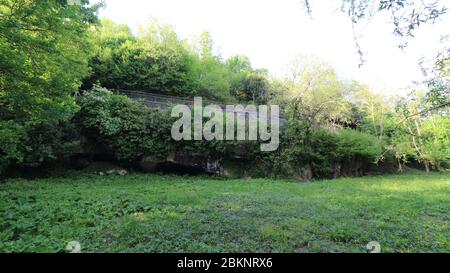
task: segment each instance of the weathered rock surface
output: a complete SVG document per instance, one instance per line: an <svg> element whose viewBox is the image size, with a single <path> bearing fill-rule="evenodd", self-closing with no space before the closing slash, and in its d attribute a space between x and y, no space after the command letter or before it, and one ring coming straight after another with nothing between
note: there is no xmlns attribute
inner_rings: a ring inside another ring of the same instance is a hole
<svg viewBox="0 0 450 273"><path fill-rule="evenodd" d="M150 156L146 156L148 157L145 157L140 161L139 166L143 171L148 172L154 172L158 171L158 169L159 165L167 161Z"/></svg>

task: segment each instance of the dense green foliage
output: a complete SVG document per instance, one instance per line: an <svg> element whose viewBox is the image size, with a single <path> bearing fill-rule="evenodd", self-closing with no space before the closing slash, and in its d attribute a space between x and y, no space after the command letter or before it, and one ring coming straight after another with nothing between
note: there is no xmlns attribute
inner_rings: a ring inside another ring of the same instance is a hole
<svg viewBox="0 0 450 273"><path fill-rule="evenodd" d="M267 79L265 74L258 73L252 73L243 78L236 82L232 89L231 94L235 97L242 101L249 102L253 102L257 104L267 104L270 98L272 90L270 84Z"/></svg>
<svg viewBox="0 0 450 273"><path fill-rule="evenodd" d="M89 74L88 62L90 57L89 28L96 20L95 12L99 6L88 7L85 0L81 1L81 5L68 5L66 1L49 0L45 1L19 1L6 0L0 2L0 129L1 133L0 138L0 173L11 164L39 165L44 160L58 157L64 152L65 144L61 143L57 144L64 133L49 134L44 137L47 129L59 131L57 124L67 122L78 109L72 94L77 91L83 78Z"/></svg>
<svg viewBox="0 0 450 273"><path fill-rule="evenodd" d="M88 145L93 145L102 147L107 151L111 152L117 160L129 162L140 160L143 156L149 156L164 157L169 151L170 134L171 122L168 117L167 113L156 110L152 110L142 106L141 104L121 95L116 95L105 89L96 87L81 97L79 102L81 110L75 118L88 138Z"/></svg>
<svg viewBox="0 0 450 273"><path fill-rule="evenodd" d="M145 175L133 175L126 177L94 177L77 174L70 178L43 179L32 181L10 180L0 186L0 252L53 252L64 251L69 241L80 241L83 252L249 252L366 252L366 245L372 241L379 241L383 252L450 252L448 219L450 188L450 176L446 174L387 176L306 183L268 180L218 180L197 178Z"/></svg>
<svg viewBox="0 0 450 273"><path fill-rule="evenodd" d="M223 165L234 163L241 176L265 177L272 176L305 179L364 175L370 172L384 172L380 165L388 165L389 170L402 169L407 165L423 168L428 171L448 169L450 163L449 108L447 92L449 87L446 78L449 72L448 51L440 55L424 85L424 90L417 90L402 98L393 99L374 94L366 87L356 82L342 79L332 66L315 59L300 57L291 62L286 77L275 78L262 69L254 69L246 56L238 55L225 60L218 54L212 38L206 31L193 40L182 40L171 26L152 20L135 34L125 25L120 25L108 20L98 21L96 15L97 6L89 6L86 0L80 5L69 5L64 1L26 1L19 5L9 0L0 3L0 131L0 175L30 167L36 168L82 157L92 160L98 155L104 155L133 168L144 158L155 158L163 161L177 152L191 157L198 161ZM131 99L104 89L130 89L191 98L195 95L228 103L257 104L279 104L284 110L287 124L282 128L280 149L273 153L260 153L258 142L218 141L173 141L169 130L174 121L167 112L150 109Z"/></svg>
<svg viewBox="0 0 450 273"><path fill-rule="evenodd" d="M169 112L145 107L140 103L132 100L125 96L115 94L105 88L96 87L79 98L80 111L75 117L75 122L81 129L86 139L87 150L93 153L100 151L107 154L111 154L119 161L123 163L136 163L145 157L149 157L163 160L167 158L170 152L179 151L184 151L192 156L200 155L205 159L224 159L226 146L234 146L233 142L227 144L216 141L199 141L193 142L187 141L175 142L171 136L171 127L175 119L171 118Z"/></svg>
<svg viewBox="0 0 450 273"><path fill-rule="evenodd" d="M0 10L3 16L0 17L0 58L2 79L0 83L1 105L1 119L14 120L19 122L35 124L45 121L67 119L77 108L70 94L77 91L83 77L88 75L89 69L87 65L89 45L87 41L87 29L95 19L93 13L95 9L75 5L71 6L62 1L23 1L19 4L15 1L1 1Z"/></svg>
<svg viewBox="0 0 450 273"><path fill-rule="evenodd" d="M235 56L223 62L219 55L214 53L214 44L210 35L206 31L197 39L190 42L180 39L171 26L159 24L156 20L151 20L146 26L141 28L137 35L133 35L130 29L125 25L119 25L107 20L103 20L101 26L93 31L95 53L90 63L93 72L84 82L84 88L89 89L95 84L112 89L140 90L150 92L182 96L187 96L197 94L207 97L227 101L234 100L233 96L244 101L256 101L257 94L242 97L237 94L241 91L251 92L250 88L267 88L268 84L264 78L259 78L263 85L240 89L248 76L253 72L250 62L245 56Z"/></svg>
<svg viewBox="0 0 450 273"><path fill-rule="evenodd" d="M369 171L372 165L376 164L383 153L383 147L378 139L368 134L348 129L338 131L334 131L326 128L312 127L306 122L290 122L283 132L281 140L282 145L277 153L268 155L263 157L267 164L273 167L272 174L291 177L298 177L299 179L324 178L336 178L342 176L356 176L363 175Z"/></svg>
<svg viewBox="0 0 450 273"><path fill-rule="evenodd" d="M133 36L129 28L123 25L116 25L110 21L103 21L101 26L94 33L95 54L90 63L93 72L89 78L85 80L85 86L90 87L94 84L99 84L107 88L134 90L144 90L167 94L188 95L193 93L196 87L196 81L192 63L194 62L192 54L185 49L172 30L168 28L157 29L157 33L148 33L139 39Z"/></svg>
<svg viewBox="0 0 450 273"><path fill-rule="evenodd" d="M166 159L171 152L183 152L194 158L198 155L205 160L222 162L238 158L248 164L240 168L246 169L253 176L291 176L308 179L315 177L338 177L342 175L363 175L370 165L375 163L381 156L383 149L377 138L364 133L349 129L334 131L324 128L304 128L305 122L300 123L293 121L283 129L282 146L275 154L260 153L258 142L234 141L185 141L177 142L171 139L170 134L171 125L174 121L166 111L148 109L139 103L124 96L114 94L106 89L96 87L79 98L79 102L81 109L74 119L86 137L88 147L86 150L112 154L119 161L130 163L136 163L146 157ZM262 161L265 165L274 166L263 170L255 170L251 168ZM302 168L311 168L312 174L304 178ZM347 168L341 171L341 167Z"/></svg>

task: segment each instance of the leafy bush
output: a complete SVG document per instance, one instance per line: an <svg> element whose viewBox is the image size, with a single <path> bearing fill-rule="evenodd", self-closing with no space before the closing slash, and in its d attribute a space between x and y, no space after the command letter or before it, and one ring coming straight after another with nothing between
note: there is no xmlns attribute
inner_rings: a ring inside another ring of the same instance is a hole
<svg viewBox="0 0 450 273"><path fill-rule="evenodd" d="M270 86L268 81L265 75L261 74L254 73L250 74L238 82L233 86L232 85L231 94L239 100L239 101L250 102L257 104L266 104L268 101L270 93Z"/></svg>
<svg viewBox="0 0 450 273"><path fill-rule="evenodd" d="M101 145L107 151L113 154L116 159L122 161L131 162L139 160L144 155L151 155L157 157L165 157L170 147L170 133L171 123L168 113L147 108L125 96L117 95L106 89L98 87L95 87L80 98L79 103L81 107L81 111L77 114L76 118L88 140L92 143Z"/></svg>
<svg viewBox="0 0 450 273"><path fill-rule="evenodd" d="M367 163L376 161L378 157L383 153L383 148L379 140L375 137L371 135L354 130L346 129L339 132L338 136L337 143L336 155L338 159L345 160L351 160L356 158L360 160L363 160Z"/></svg>
<svg viewBox="0 0 450 273"><path fill-rule="evenodd" d="M80 110L75 119L87 141L87 150L94 152L101 152L113 155L115 159L123 162L134 163L145 157L164 159L172 152L192 158L200 158L204 161L215 161L222 162L226 159L232 159L239 157L249 160L253 159L256 152L259 147L259 143L252 143L236 141L174 141L171 136L171 128L175 119L170 117L169 112L147 108L140 103L125 96L115 94L104 88L96 86L90 91L86 92L79 100Z"/></svg>
<svg viewBox="0 0 450 273"><path fill-rule="evenodd" d="M335 150L337 163L340 164L335 167L335 177L340 175L349 176L359 176L364 175L365 170L367 170L370 165L378 162L383 153L383 147L380 141L375 137L371 135L354 130L345 129L338 133L336 152Z"/></svg>
<svg viewBox="0 0 450 273"><path fill-rule="evenodd" d="M24 127L12 121L0 121L0 176L10 164L14 163L18 163L22 162L24 155L23 146L24 138L26 137L26 133Z"/></svg>
<svg viewBox="0 0 450 273"><path fill-rule="evenodd" d="M318 128L312 131L311 154L311 164L312 170L316 177L330 177L335 176L334 170L336 164L338 160L337 158L339 143L340 133L331 132L326 129Z"/></svg>
<svg viewBox="0 0 450 273"><path fill-rule="evenodd" d="M81 139L78 129L72 121L67 121L69 122L45 123L31 127L27 132L28 137L25 143L26 147L26 153L21 165L27 167L38 167L46 162L63 162L69 159L76 153L82 152L80 139Z"/></svg>
<svg viewBox="0 0 450 273"><path fill-rule="evenodd" d="M444 169L449 166L450 158L450 138L448 133L450 130L450 121L448 118L437 116L433 116L417 124L421 130L414 132L420 132L420 134L413 135L405 128L398 129L393 136L393 141L395 144L393 148L398 158L404 163L408 163L412 161L422 162L420 163L426 162L430 163L431 167L438 170Z"/></svg>
<svg viewBox="0 0 450 273"><path fill-rule="evenodd" d="M80 151L80 136L77 129L74 124L70 122L46 123L26 127L12 121L2 121L0 124L0 174L6 170L9 166L13 165L19 167L38 167L47 162L57 161L61 162L69 158L76 153Z"/></svg>
<svg viewBox="0 0 450 273"><path fill-rule="evenodd" d="M300 122L290 120L282 132L280 149L275 153L264 155L261 157L263 162L268 168L273 176L296 177L301 179L322 178L326 178L355 175L362 175L366 169L382 155L383 147L376 137L354 130L347 129L339 130L331 130L327 128L317 127L313 127L307 120Z"/></svg>
<svg viewBox="0 0 450 273"><path fill-rule="evenodd" d="M444 117L434 116L434 117L424 122L423 127L424 150L426 154L426 157L430 162L433 167L437 169L443 169L449 166L450 158L450 119Z"/></svg>

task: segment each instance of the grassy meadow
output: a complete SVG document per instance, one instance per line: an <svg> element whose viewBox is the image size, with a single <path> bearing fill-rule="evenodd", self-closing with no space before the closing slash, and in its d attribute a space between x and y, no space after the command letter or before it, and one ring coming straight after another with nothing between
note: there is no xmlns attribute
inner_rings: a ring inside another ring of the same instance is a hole
<svg viewBox="0 0 450 273"><path fill-rule="evenodd" d="M297 252L366 252L366 245L372 241L379 241L383 252L450 252L450 173L426 175L418 174L357 178L304 183L282 180L259 179L251 180L226 180L211 178L186 177L132 174L126 177L112 176L104 177L82 174L68 178L41 179L30 181L18 179L8 180L0 185L0 252L65 252L67 243L71 241L79 241L83 252L162 252L166 253L193 252Z"/></svg>

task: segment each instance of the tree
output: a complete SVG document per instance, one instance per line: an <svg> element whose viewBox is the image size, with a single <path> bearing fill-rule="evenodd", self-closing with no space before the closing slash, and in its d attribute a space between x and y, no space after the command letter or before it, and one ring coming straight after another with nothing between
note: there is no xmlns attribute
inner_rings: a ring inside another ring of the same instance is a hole
<svg viewBox="0 0 450 273"><path fill-rule="evenodd" d="M286 145L281 153L288 163L301 169L307 179L313 176L320 177L333 177L333 173L338 177L341 172L337 170L333 171L334 167L341 169L341 160L335 152L339 152L336 147L337 143L341 138L340 132L344 124L352 119L351 105L348 99L351 87L339 78L336 72L331 66L310 57L300 56L291 62L287 74L282 82L282 92L277 92L278 96L275 100L283 106L286 112L287 124L283 134L283 141ZM356 160L354 156L346 155L343 161ZM352 144L345 145L351 146L356 142L352 138ZM360 173L359 166L354 173ZM355 133L350 136L361 136Z"/></svg>
<svg viewBox="0 0 450 273"><path fill-rule="evenodd" d="M248 57L244 55L237 55L229 58L225 63L225 64L231 72L238 74L244 74L252 72L252 66L250 61Z"/></svg>
<svg viewBox="0 0 450 273"><path fill-rule="evenodd" d="M20 163L29 158L33 161L41 162L54 156L51 142L57 138L50 140L45 138L38 144L40 148L48 148L46 152L36 148L38 133L33 135L33 131L44 126L59 129L58 124L63 123L71 118L78 108L72 94L77 91L83 78L89 74L88 60L90 56L91 45L88 40L88 29L97 21L96 12L100 6L89 6L86 0L80 1L80 5L70 5L65 1L56 0L32 1L2 0L0 4L0 129L0 172L12 163Z"/></svg>
<svg viewBox="0 0 450 273"><path fill-rule="evenodd" d="M448 133L450 129L450 125L448 117L444 117L439 114L439 110L429 111L430 110L422 111L426 106L426 98L423 92L417 91L398 101L396 108L398 124L399 126L393 138L394 148L398 158L406 162L409 158L413 158L424 165L426 171L430 172L433 167L439 169L443 163L448 163L450 156L450 151L448 147L450 142Z"/></svg>
<svg viewBox="0 0 450 273"><path fill-rule="evenodd" d="M450 107L450 48L445 48L439 52L432 62L431 64L426 64L425 59L420 63L424 77L425 77L424 84L428 89L426 96L427 103L429 104L430 109L443 109L443 111L447 110L447 116L449 113ZM448 42L450 36L442 40Z"/></svg>
<svg viewBox="0 0 450 273"><path fill-rule="evenodd" d="M347 98L350 88L346 83L339 79L335 70L327 64L304 56L300 56L291 63L288 74L283 83L285 91L282 102L286 108L295 108L298 115L299 120L306 119L314 125L324 124L333 124L338 121L343 122L348 121L351 117L351 106Z"/></svg>
<svg viewBox="0 0 450 273"><path fill-rule="evenodd" d="M240 81L237 86L234 86L232 90L232 95L240 101L249 102L256 104L265 104L268 102L270 94L270 86L268 81L265 75L258 73L252 73L247 76Z"/></svg>
<svg viewBox="0 0 450 273"><path fill-rule="evenodd" d="M90 47L87 30L96 20L95 12L99 6L87 7L88 1L81 1L81 5L68 5L66 1L49 0L45 1L23 1L5 0L0 3L0 65L1 77L0 84L1 110L0 114L2 119L11 119L26 123L34 124L44 121L67 119L77 110L71 94L77 90L83 77L89 73L88 63Z"/></svg>
<svg viewBox="0 0 450 273"><path fill-rule="evenodd" d="M446 167L449 167L448 163L450 162L450 138L449 134L450 130L450 119L438 115L434 115L429 119L425 120L422 125L422 135L424 143L424 148L423 148L426 152L427 158L426 158L435 169L442 169Z"/></svg>
<svg viewBox="0 0 450 273"><path fill-rule="evenodd" d="M230 93L230 89L232 85L232 74L222 60L221 56L214 53L214 43L211 36L208 32L204 32L190 45L192 52L197 56L197 60L195 67L199 90L199 95L214 99L225 101L229 101L231 98Z"/></svg>
<svg viewBox="0 0 450 273"><path fill-rule="evenodd" d="M137 90L176 95L188 95L196 93L197 89L196 75L194 69L195 56L192 55L170 26L159 24L155 21L151 21L146 27L141 28L139 35L135 37L127 26L114 24L113 22L105 20L98 29L93 31L96 46L95 55L90 64L93 71L90 77L85 80L83 88L88 89L97 84L112 89L120 89Z"/></svg>
<svg viewBox="0 0 450 273"><path fill-rule="evenodd" d="M389 116L393 109L392 108L389 101L382 95L371 92L367 86L361 85L354 83L355 87L354 93L354 104L360 116L361 120L360 128L364 131L368 132L380 139L385 138L387 131L386 124L388 121Z"/></svg>
<svg viewBox="0 0 450 273"><path fill-rule="evenodd" d="M202 33L199 38L192 42L180 39L174 30L172 26L160 23L152 18L148 23L140 27L137 35L133 35L128 26L116 24L108 20L102 20L101 25L92 31L93 43L95 45L94 56L89 63L92 69L91 75L84 80L83 89L88 90L97 84L110 89L128 89L182 96L198 95L227 102L234 100L230 93L231 89L243 80L252 70L250 62L246 56L235 56L224 62L220 55L214 54L214 45L211 35L206 32Z"/></svg>

